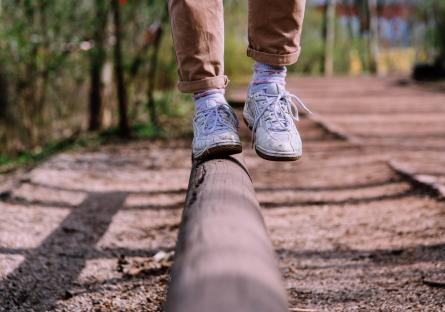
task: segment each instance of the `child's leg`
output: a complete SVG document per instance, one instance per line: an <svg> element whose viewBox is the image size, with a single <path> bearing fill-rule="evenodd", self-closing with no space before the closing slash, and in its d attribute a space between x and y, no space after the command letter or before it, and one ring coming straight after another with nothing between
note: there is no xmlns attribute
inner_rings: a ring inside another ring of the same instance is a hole
<svg viewBox="0 0 445 312"><path fill-rule="evenodd" d="M278 1L262 0L249 0L249 46L247 54L255 60L253 77L249 87L246 103L243 114L248 126L253 130L253 143L258 154L265 159L274 160L295 160L302 156L302 142L293 120L298 119L297 108L292 101L295 100L302 108L306 109L303 103L294 95L289 94L285 89L286 66L296 62L300 52L300 38L305 6L305 0L282 0Z"/></svg>
<svg viewBox="0 0 445 312"><path fill-rule="evenodd" d="M227 83L227 78L224 74L224 25L223 0L169 0L169 7L174 45L175 47L178 65L178 71L180 80L178 86L180 91L194 93L194 92L203 91L213 88L224 88Z"/></svg>
<svg viewBox="0 0 445 312"><path fill-rule="evenodd" d="M224 73L224 41L223 0L169 0L169 7L171 18L172 30L178 65L179 79L178 87L180 91L194 93L195 113L193 120L194 139L192 148L194 158L198 159L206 157L228 155L241 152L241 144L237 133L238 121L235 114L227 103L224 96L224 89L228 81Z"/></svg>
<svg viewBox="0 0 445 312"><path fill-rule="evenodd" d="M249 35L249 46L247 52L248 55L258 62L278 66L284 66L292 64L297 61L300 51L300 38L304 16L305 6L305 0L282 0L278 1L262 0L249 0L249 23L248 27Z"/></svg>

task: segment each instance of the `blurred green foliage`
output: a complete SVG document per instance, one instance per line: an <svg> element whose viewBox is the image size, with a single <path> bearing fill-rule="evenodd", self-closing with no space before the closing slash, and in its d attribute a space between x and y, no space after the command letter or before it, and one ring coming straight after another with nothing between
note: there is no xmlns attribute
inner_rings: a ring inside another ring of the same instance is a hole
<svg viewBox="0 0 445 312"><path fill-rule="evenodd" d="M428 51L432 51L432 55L433 61L440 63L443 68L445 68L445 1L441 0L425 0L422 4L418 9L418 14L420 19L424 21L427 27L426 32L426 40L424 48Z"/></svg>
<svg viewBox="0 0 445 312"><path fill-rule="evenodd" d="M16 169L18 167L27 166L44 160L56 153L77 146L84 146L87 144L91 144L91 140L87 141L83 139L79 139L75 136L71 137L53 141L45 145L40 147L19 152L13 156L3 155L0 154L0 174Z"/></svg>
<svg viewBox="0 0 445 312"><path fill-rule="evenodd" d="M1 0L0 5L0 152L17 153L31 149L68 136L75 131L86 128L88 117L88 99L90 71L90 52L94 46L93 35L96 26L95 1L83 0L74 1L62 0ZM147 43L150 27L158 22L166 6L163 0L127 1L121 8L123 29L124 67L126 82L129 92L130 114L136 119L145 114L146 88L146 78L150 65L149 61L152 51ZM104 74L104 104L106 112L106 127L114 126L116 118L116 103L112 82L111 48L114 41L111 24L109 21L106 30L106 64ZM158 70L161 73L156 81L159 89L170 90L174 88L176 81L175 59L168 28L164 32ZM110 1L103 1L108 7Z"/></svg>

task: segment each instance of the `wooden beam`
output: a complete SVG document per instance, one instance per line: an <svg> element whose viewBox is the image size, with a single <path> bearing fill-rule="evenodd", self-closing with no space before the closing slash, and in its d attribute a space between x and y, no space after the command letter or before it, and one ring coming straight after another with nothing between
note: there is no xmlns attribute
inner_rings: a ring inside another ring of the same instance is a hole
<svg viewBox="0 0 445 312"><path fill-rule="evenodd" d="M175 260L172 270L172 277L167 296L166 312L196 312L201 311L224 312L288 312L286 294L277 267L275 255L266 229L249 175L241 156L223 158L208 160L204 162L194 163L189 182L189 187L175 254Z"/></svg>

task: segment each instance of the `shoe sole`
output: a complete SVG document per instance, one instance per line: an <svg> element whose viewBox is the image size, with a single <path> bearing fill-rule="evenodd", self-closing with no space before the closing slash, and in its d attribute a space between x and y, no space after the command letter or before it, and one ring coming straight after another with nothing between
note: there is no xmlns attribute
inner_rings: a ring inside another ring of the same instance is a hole
<svg viewBox="0 0 445 312"><path fill-rule="evenodd" d="M192 157L196 160L203 160L216 157L222 157L240 153L242 152L242 146L239 144L225 144L223 145L219 145L209 148L203 152L203 153L198 156L194 156Z"/></svg>
<svg viewBox="0 0 445 312"><path fill-rule="evenodd" d="M280 162L281 161L285 162L290 161L295 161L301 158L301 156L280 156L268 154L265 153L256 148L256 146L255 145L255 150L258 156L266 160L272 161L276 161ZM251 127L243 114L243 120L247 127L252 131L253 129L252 125Z"/></svg>

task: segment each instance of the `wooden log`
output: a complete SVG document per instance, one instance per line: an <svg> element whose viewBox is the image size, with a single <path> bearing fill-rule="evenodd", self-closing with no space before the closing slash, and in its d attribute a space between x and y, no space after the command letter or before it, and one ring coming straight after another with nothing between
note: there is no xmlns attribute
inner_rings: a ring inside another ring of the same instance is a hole
<svg viewBox="0 0 445 312"><path fill-rule="evenodd" d="M199 163L194 163L190 178L188 192L176 249L171 281L167 295L166 312L280 312L288 311L286 294L277 267L277 263L271 242L270 242L250 178L241 156L233 156L224 158L214 159Z"/></svg>

